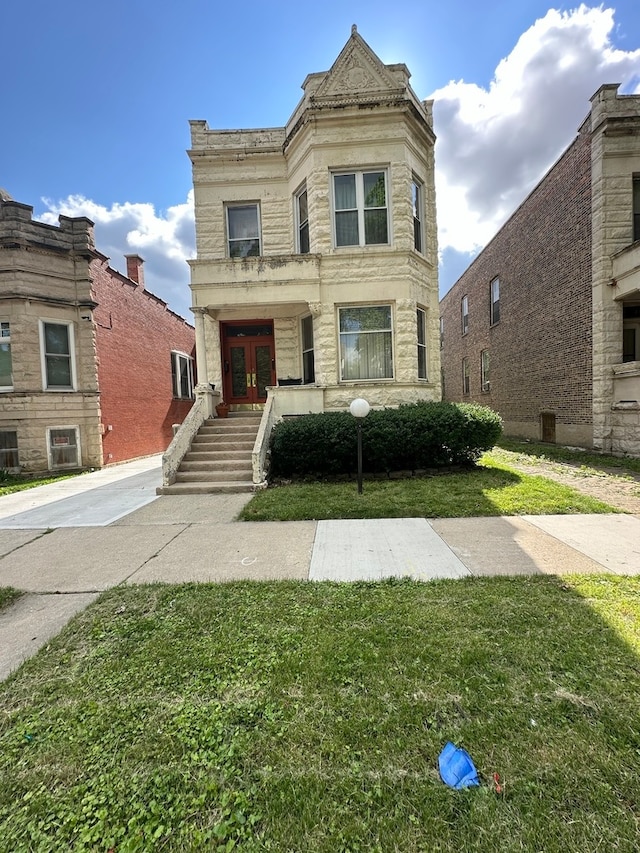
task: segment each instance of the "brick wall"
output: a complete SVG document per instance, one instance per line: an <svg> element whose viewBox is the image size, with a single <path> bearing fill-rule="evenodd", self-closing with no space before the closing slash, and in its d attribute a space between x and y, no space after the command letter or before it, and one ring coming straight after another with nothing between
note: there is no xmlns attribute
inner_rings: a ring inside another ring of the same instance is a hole
<svg viewBox="0 0 640 853"><path fill-rule="evenodd" d="M104 463L111 463L160 452L166 449L172 438L172 424L182 422L192 405L192 400L176 400L173 396L171 366L171 351L179 351L193 356L195 344L195 334L192 326L168 309L166 304L145 289L109 267L106 258L92 261L93 293L98 306L94 312L97 347Z"/></svg>
<svg viewBox="0 0 640 853"><path fill-rule="evenodd" d="M444 342L442 357L445 399L456 401L466 399L493 407L503 416L506 433L540 439L540 413L555 414L557 440L564 443L592 444L591 158L590 133L584 125L576 139L443 299L439 309L444 321ZM498 276L500 283L500 322L490 326L490 282ZM490 391L481 391L480 354L484 348L490 352ZM462 397L462 358L468 358L470 371L470 395ZM468 334L461 335L461 298L468 295L469 317Z"/></svg>

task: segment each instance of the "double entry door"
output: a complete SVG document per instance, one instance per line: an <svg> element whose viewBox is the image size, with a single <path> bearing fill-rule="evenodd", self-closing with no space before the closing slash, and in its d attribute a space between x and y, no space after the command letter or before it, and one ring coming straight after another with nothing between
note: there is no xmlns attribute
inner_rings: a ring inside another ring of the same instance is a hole
<svg viewBox="0 0 640 853"><path fill-rule="evenodd" d="M267 396L266 387L275 384L275 353L273 331L273 323L266 321L247 321L240 323L225 323L222 327L223 359L223 392L225 401L230 405L263 404Z"/></svg>

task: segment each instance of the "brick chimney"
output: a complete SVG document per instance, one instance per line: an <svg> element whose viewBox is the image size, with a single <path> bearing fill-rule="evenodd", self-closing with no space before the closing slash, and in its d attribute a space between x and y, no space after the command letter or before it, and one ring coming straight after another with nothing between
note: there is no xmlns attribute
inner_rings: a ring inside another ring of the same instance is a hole
<svg viewBox="0 0 640 853"><path fill-rule="evenodd" d="M127 264L127 277L138 284L144 290L144 271L143 269L144 259L137 254L130 254L125 256Z"/></svg>

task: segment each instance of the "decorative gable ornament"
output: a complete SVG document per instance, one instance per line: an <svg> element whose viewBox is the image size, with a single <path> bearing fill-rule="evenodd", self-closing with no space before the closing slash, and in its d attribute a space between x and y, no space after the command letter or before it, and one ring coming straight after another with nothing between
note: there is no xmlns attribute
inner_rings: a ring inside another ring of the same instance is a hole
<svg viewBox="0 0 640 853"><path fill-rule="evenodd" d="M325 75L309 99L313 107L334 106L375 101L380 102L394 100L405 95L406 85L400 84L398 80L379 59L358 33L354 24L350 38L331 68Z"/></svg>

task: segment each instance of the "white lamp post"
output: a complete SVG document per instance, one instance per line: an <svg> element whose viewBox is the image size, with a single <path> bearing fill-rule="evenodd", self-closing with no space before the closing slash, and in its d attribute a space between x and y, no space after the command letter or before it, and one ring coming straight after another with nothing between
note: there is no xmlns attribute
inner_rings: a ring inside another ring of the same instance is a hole
<svg viewBox="0 0 640 853"><path fill-rule="evenodd" d="M356 398L351 403L349 408L351 414L355 417L357 426L357 455L358 477L358 493L362 495L362 421L368 414L370 410L370 405L364 398Z"/></svg>

